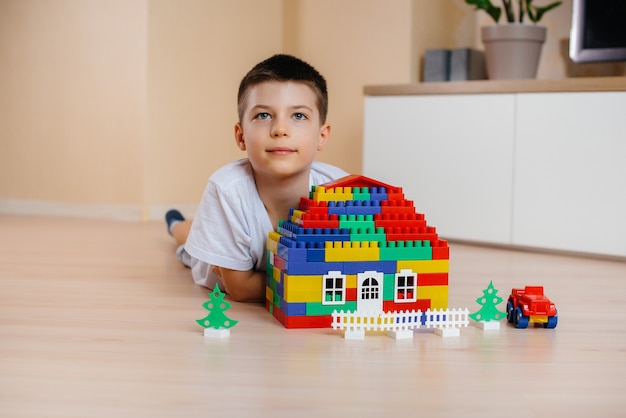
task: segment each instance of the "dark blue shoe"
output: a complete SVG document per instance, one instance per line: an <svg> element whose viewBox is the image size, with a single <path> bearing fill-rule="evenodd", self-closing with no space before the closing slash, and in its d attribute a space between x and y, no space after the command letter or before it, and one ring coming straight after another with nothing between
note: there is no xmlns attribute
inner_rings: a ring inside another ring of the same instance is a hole
<svg viewBox="0 0 626 418"><path fill-rule="evenodd" d="M168 233L171 235L172 234L171 229L172 224L185 220L184 216L177 210L175 209L170 209L165 215L165 219L167 226Z"/></svg>

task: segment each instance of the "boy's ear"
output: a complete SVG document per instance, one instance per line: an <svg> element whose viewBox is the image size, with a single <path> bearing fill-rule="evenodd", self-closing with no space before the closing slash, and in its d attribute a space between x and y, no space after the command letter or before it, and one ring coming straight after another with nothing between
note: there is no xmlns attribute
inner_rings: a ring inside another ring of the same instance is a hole
<svg viewBox="0 0 626 418"><path fill-rule="evenodd" d="M320 128L320 132L319 141L317 147L317 151L322 151L326 147L330 134L331 129L330 125L326 124L325 124Z"/></svg>
<svg viewBox="0 0 626 418"><path fill-rule="evenodd" d="M243 134L243 129L240 123L237 123L234 127L234 135L237 146L241 151L245 151L246 150L246 146L245 141Z"/></svg>

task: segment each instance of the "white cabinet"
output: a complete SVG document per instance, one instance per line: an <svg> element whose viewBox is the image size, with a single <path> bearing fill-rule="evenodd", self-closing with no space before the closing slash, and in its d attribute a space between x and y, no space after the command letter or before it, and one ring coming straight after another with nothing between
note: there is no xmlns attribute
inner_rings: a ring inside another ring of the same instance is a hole
<svg viewBox="0 0 626 418"><path fill-rule="evenodd" d="M517 108L512 242L519 245L626 256L626 92L604 92L600 93L538 93L517 95Z"/></svg>
<svg viewBox="0 0 626 418"><path fill-rule="evenodd" d="M532 93L365 96L365 113L363 174L403 188L408 198L413 200L418 211L426 214L427 219L445 238L621 256L626 256L626 92L580 92L576 93Z"/></svg>

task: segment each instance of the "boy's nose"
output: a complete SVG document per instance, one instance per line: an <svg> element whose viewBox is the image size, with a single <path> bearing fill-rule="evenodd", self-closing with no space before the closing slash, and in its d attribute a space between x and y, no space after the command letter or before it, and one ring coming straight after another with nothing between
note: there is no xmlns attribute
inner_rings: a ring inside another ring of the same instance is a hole
<svg viewBox="0 0 626 418"><path fill-rule="evenodd" d="M271 137L276 138L287 136L289 135L288 129L285 123L279 119L276 119L274 124L272 126Z"/></svg>

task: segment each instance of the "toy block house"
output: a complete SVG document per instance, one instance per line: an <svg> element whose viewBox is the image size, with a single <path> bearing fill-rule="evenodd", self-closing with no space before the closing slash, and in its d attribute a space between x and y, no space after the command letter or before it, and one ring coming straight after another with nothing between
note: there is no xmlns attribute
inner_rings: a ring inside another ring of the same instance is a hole
<svg viewBox="0 0 626 418"><path fill-rule="evenodd" d="M281 221L276 231L270 233L267 242L266 309L287 328L331 327L332 311L356 312L381 312L438 309L448 308L449 248L446 241L439 239L435 228L427 225L424 215L416 212L412 201L405 199L402 188L388 185L363 176L351 175L329 183L311 188L310 196L301 198L298 208L291 208L289 219Z"/></svg>

